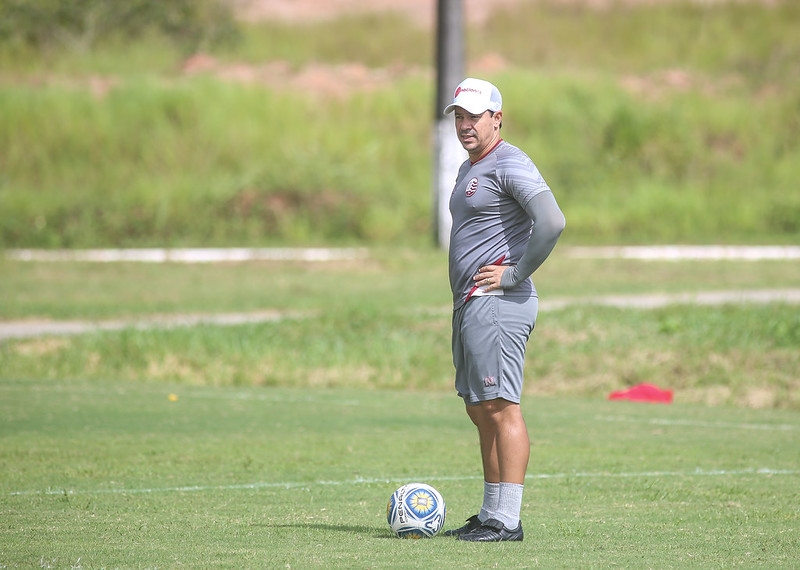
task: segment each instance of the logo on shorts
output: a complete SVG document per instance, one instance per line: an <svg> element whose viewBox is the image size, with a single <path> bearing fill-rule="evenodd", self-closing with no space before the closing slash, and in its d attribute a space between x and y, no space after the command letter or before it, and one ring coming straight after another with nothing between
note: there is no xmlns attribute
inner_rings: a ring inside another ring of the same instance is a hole
<svg viewBox="0 0 800 570"><path fill-rule="evenodd" d="M465 193L467 197L472 197L476 192L478 188L478 181L477 177L473 177L470 181L467 186Z"/></svg>
<svg viewBox="0 0 800 570"><path fill-rule="evenodd" d="M495 386L496 385L495 378L492 376L488 376L483 378L484 383L485 387Z"/></svg>

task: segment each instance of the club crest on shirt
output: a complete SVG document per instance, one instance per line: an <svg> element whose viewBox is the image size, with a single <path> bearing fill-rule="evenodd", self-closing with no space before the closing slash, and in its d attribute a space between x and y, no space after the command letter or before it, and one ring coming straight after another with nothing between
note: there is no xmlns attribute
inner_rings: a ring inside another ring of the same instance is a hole
<svg viewBox="0 0 800 570"><path fill-rule="evenodd" d="M472 197L476 192L478 188L478 178L474 176L469 182L466 188L465 193L467 197Z"/></svg>

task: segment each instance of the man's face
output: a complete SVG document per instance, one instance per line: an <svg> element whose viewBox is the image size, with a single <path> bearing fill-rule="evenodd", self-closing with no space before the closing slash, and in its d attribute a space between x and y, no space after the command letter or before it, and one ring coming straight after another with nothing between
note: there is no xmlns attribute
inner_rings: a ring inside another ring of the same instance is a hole
<svg viewBox="0 0 800 570"><path fill-rule="evenodd" d="M502 119L502 111L493 113L486 111L481 114L475 115L460 107L456 107L454 112L456 132L463 147L473 160L482 156L499 138L500 123Z"/></svg>

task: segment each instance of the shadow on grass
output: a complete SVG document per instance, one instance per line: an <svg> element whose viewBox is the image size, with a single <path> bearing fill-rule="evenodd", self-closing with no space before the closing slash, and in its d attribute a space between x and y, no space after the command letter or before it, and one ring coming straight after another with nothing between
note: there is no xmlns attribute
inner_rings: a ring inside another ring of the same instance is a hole
<svg viewBox="0 0 800 570"><path fill-rule="evenodd" d="M339 525L333 524L311 523L306 524L300 523L295 524L256 524L251 526L261 526L273 528L286 528L301 529L344 532L350 534L356 534L371 535L375 538L396 538L387 527L386 531L373 526L357 525Z"/></svg>

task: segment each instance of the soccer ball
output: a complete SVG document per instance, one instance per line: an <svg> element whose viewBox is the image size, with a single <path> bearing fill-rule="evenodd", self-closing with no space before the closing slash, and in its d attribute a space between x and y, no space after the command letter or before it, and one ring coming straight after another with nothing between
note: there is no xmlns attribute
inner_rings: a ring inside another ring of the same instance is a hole
<svg viewBox="0 0 800 570"><path fill-rule="evenodd" d="M435 536L443 526L445 520L446 508L444 500L439 492L429 485L422 483L409 483L396 490L391 496L387 506L387 520L390 527L397 536L403 538L429 538Z"/></svg>

